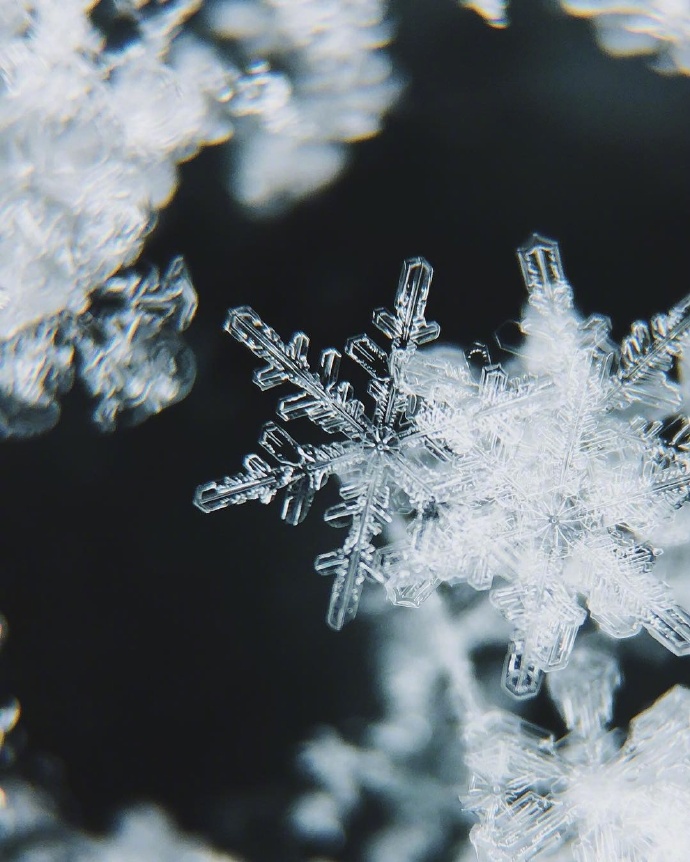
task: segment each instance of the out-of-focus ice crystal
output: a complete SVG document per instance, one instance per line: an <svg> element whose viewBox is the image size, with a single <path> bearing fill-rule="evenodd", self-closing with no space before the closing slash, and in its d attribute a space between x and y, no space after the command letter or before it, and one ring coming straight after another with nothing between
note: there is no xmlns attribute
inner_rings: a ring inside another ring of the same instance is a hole
<svg viewBox="0 0 690 862"><path fill-rule="evenodd" d="M5 803L0 809L0 857L6 862L233 862L234 858L213 849L198 839L180 833L160 809L150 806L129 809L121 813L112 832L102 838L81 832L62 820L50 801L42 792L23 782L14 780L6 783Z"/></svg>
<svg viewBox="0 0 690 862"><path fill-rule="evenodd" d="M137 10L137 34L121 47L111 50L87 14L95 4L86 0L36 0L30 3L4 0L0 22L0 143L3 153L0 169L0 340L9 339L25 327L64 311L79 315L86 310L90 293L138 256L155 212L169 200L176 185L176 164L194 153L202 145L228 135L229 124L219 124L218 102L229 87L221 61L211 62L207 46L187 40L172 41L180 26L199 4L194 0L180 0Z"/></svg>
<svg viewBox="0 0 690 862"><path fill-rule="evenodd" d="M76 376L96 403L93 419L103 431L113 430L118 417L123 416L129 424L135 424L183 398L191 388L195 374L195 358L180 336L193 317L196 307L196 294L183 261L177 257L161 277L155 267L145 276L127 271L111 278L92 293L90 310L80 315L60 314L25 329L0 345L0 437L32 435L44 431L56 424L60 413L59 396L71 387Z"/></svg>
<svg viewBox="0 0 690 862"><path fill-rule="evenodd" d="M174 307L151 316L136 298L122 298L120 317L88 312L90 302L111 295L137 277L126 274L110 279L138 256L158 210L168 202L176 186L176 166L203 145L226 138L231 128L220 107L230 94L228 72L206 44L190 37L174 39L183 23L199 6L198 0L120 4L119 12L132 24L131 37L114 48L92 21L93 0L36 1L4 0L0 5L0 266L0 434L35 433L53 425L58 415L57 397L71 385L75 350L86 387L102 401L97 421L108 428L121 406L140 418L177 399L190 383L189 367L179 374L164 356L174 347L165 336L156 348L153 318L173 318ZM96 356L106 344L122 355L108 357L109 368ZM133 379L125 384L123 377L136 368ZM132 348L132 356L125 360L122 351Z"/></svg>
<svg viewBox="0 0 690 862"><path fill-rule="evenodd" d="M597 38L603 49L609 53L616 56L649 55L655 58L655 66L662 72L690 74L690 2L686 0L633 0L627 3L616 0L561 0L563 7L571 14L592 19L595 25Z"/></svg>
<svg viewBox="0 0 690 862"><path fill-rule="evenodd" d="M436 594L416 613L399 613L389 606L372 614L370 605L365 607L370 655L374 656L378 695L385 709L379 720L369 723L357 739L345 738L333 728L324 728L302 748L298 763L312 787L293 804L290 813L291 828L307 844L329 848L334 857L367 862L428 862L441 856L453 859L465 840L468 820L456 800L464 782L462 723L482 707L471 651L491 643L501 643L506 633L491 618L491 610L484 602L453 615ZM374 806L380 815L369 830L355 827L358 817L365 820Z"/></svg>
<svg viewBox="0 0 690 862"><path fill-rule="evenodd" d="M667 373L688 340L690 299L645 323L637 322L619 347L610 342L610 321L595 315L583 320L574 309L572 291L564 275L556 243L535 235L518 254L529 296L520 327L518 347L502 333L503 345L516 355L511 376L479 345L462 356L423 356L415 348L436 338L439 328L423 319L432 270L422 258L409 261L403 269L394 312L375 311L374 323L393 343L387 353L366 335L349 340L345 352L368 372L375 406L370 418L348 383L338 381L339 352L323 351L317 372L308 366L306 334L297 333L287 344L249 308L231 310L226 329L266 363L254 376L262 390L289 383L298 391L278 402L280 419L306 418L341 440L320 446L300 445L274 422L266 426L259 441L276 465L255 454L247 457L243 473L199 487L195 502L204 512L252 499L268 502L284 489L283 518L296 525L303 519L314 496L331 474L339 478L342 503L327 512L327 521L350 529L340 550L317 557L316 570L335 576L328 621L336 629L354 616L364 580L382 582L395 604L418 605L441 582L466 582L479 591L493 587L491 600L513 627L513 642L506 664L505 686L517 696L531 696L538 690L544 673L564 667L586 613L582 599L603 631L616 638L629 637L643 628L678 656L690 653L690 615L676 604L669 588L654 576L655 536L672 523L689 494L688 425L682 419L669 435L660 421L645 418L645 412L673 414L681 403L680 387ZM384 526L399 512L408 513L408 536L381 548L374 543Z"/></svg>
<svg viewBox="0 0 690 862"><path fill-rule="evenodd" d="M383 48L390 38L390 28L385 22L386 3L382 0L215 0L207 7L206 20L210 29L245 60L246 71L236 82L234 95L228 106L236 131L228 183L233 195L254 211L271 213L331 182L342 171L347 159L348 144L375 135L381 129L382 118L399 96L401 85Z"/></svg>
<svg viewBox="0 0 690 862"><path fill-rule="evenodd" d="M480 862L521 862L544 858L582 862L681 862L690 855L690 833L687 828L687 814L690 804L690 690L677 685L631 722L626 740L620 731L606 729L611 717L613 694L620 680L614 660L585 648L576 651L566 671L549 678L550 693L570 732L557 742L551 734L507 713L493 712L470 724L467 729L468 765L473 776L464 804L480 818L470 833Z"/></svg>

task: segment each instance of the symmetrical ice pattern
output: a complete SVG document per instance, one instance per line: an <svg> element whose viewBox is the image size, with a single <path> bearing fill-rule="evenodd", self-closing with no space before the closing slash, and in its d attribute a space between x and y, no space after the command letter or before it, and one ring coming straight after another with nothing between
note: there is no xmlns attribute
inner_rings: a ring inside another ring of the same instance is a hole
<svg viewBox="0 0 690 862"><path fill-rule="evenodd" d="M425 448L426 433L419 432L411 420L412 401L405 388L405 371L418 346L433 340L440 334L438 324L427 323L424 316L432 269L421 258L408 261L403 268L393 313L383 308L374 313L374 324L391 343L387 352L366 334L349 339L344 352L371 376L368 392L375 404L369 416L354 394L352 385L339 377L341 353L332 347L322 352L316 370L312 370L307 357L309 338L298 331L287 344L249 307L236 308L229 313L225 329L265 363L253 376L262 391L287 383L298 391L281 399L276 412L283 421L306 418L329 434L337 434L340 439L320 446L300 445L280 424L267 423L258 442L275 463L275 467L256 453L248 456L240 474L198 487L194 503L205 513L255 498L269 503L279 492L283 492L282 518L292 525L303 521L316 493L331 475L338 475L342 502L328 510L324 518L333 526L348 526L347 536L340 549L319 555L315 565L317 572L334 577L328 617L329 626L337 630L355 616L365 579L379 579L374 541L397 510L413 508L421 510L435 497L430 462L442 456Z"/></svg>
<svg viewBox="0 0 690 862"><path fill-rule="evenodd" d="M603 653L577 649L567 670L549 678L549 691L569 731L560 741L546 731L506 712L490 712L466 726L467 759L472 778L464 804L479 817L470 834L480 862L522 862L543 858L581 862L682 862L690 855L690 833L687 828L690 805L690 690L676 685L630 723L627 739L621 731L607 729L612 716L613 694L621 679L614 660Z"/></svg>
<svg viewBox="0 0 690 862"><path fill-rule="evenodd" d="M79 315L62 313L23 330L12 338L0 343L0 437L32 435L47 430L57 422L60 414L59 396L70 389L76 376L95 403L93 420L103 431L112 431L121 416L130 424L135 424L183 398L192 386L195 375L195 359L181 337L195 313L197 297L183 261L177 257L161 277L154 267L145 277L133 272L124 272L109 279L91 295L91 309Z"/></svg>
<svg viewBox="0 0 690 862"><path fill-rule="evenodd" d="M468 818L456 801L466 785L461 729L467 713L477 708L480 697L471 651L501 641L506 635L502 625L496 626L486 602L453 613L436 594L417 612L401 613L387 604L373 613L369 602L365 608L367 653L374 656L373 667L378 700L384 704L384 714L376 721L368 723L362 733L345 737L332 727L324 728L302 747L298 765L312 787L291 806L289 821L293 831L305 844L329 851L335 858L371 862L430 862L440 857L456 859L465 842ZM380 814L369 829L355 824L364 819L374 805Z"/></svg>
<svg viewBox="0 0 690 862"><path fill-rule="evenodd" d="M348 382L339 379L340 352L325 349L315 371L308 362L308 336L297 332L287 344L249 307L231 310L225 329L264 362L253 378L262 390L288 383L297 391L280 399L276 413L284 421L306 418L338 439L319 445L301 445L278 423L266 424L258 442L274 463L255 453L247 457L241 473L198 487L195 504L206 513L255 498L267 504L282 491L282 518L295 525L304 518L315 494L332 474L339 479L342 502L326 512L327 522L349 528L341 548L317 557L316 571L335 577L327 620L335 630L354 617L365 580L380 582L396 604L419 605L440 582L466 582L479 591L492 588L491 600L513 627L512 645L506 663L506 685L517 697L536 694L544 673L565 667L577 632L587 616L582 600L603 631L616 638L629 637L643 628L678 656L690 652L690 616L676 604L668 587L654 576L655 533L672 522L688 495L687 425L679 420L674 427L638 414L674 414L680 403L680 388L667 374L689 336L689 300L645 323L638 322L619 347L610 342L610 321L596 314L584 320L576 313L556 243L535 235L518 254L529 296L515 346L513 333L502 331L500 340L517 356L512 375L491 360L487 348L480 345L453 357L417 354L417 347L436 339L440 328L424 319L432 268L420 257L405 263L393 310L378 309L373 324L392 342L387 352L365 334L348 340L344 352L371 376L368 392L375 405L368 415ZM377 538L398 512L408 515L407 537L380 548Z"/></svg>
<svg viewBox="0 0 690 862"><path fill-rule="evenodd" d="M348 144L378 134L384 116L400 94L401 85L383 48L390 39L390 28L385 21L386 0L213 0L207 7L204 18L211 32L222 41L243 71L236 80L228 108L235 132L230 158L229 188L236 198L256 212L271 213L331 182L342 170L347 160Z"/></svg>
<svg viewBox="0 0 690 862"><path fill-rule="evenodd" d="M152 806L142 806L124 811L119 817L115 827L109 834L101 837L80 832L61 818L48 799L30 784L16 780L5 782L4 804L0 809L0 856L4 862L233 862L234 858L205 845L201 840L180 833L160 810Z"/></svg>

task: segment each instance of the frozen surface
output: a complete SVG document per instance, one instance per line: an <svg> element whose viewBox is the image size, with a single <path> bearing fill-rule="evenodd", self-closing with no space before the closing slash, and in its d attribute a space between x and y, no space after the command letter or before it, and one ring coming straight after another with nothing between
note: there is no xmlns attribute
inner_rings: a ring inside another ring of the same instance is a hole
<svg viewBox="0 0 690 862"><path fill-rule="evenodd" d="M256 498L266 503L282 493L282 518L295 525L304 518L315 494L332 474L338 477L342 502L326 512L327 522L349 528L341 548L317 557L316 571L335 577L327 622L336 629L354 617L365 580L383 583L393 603L416 606L442 582L466 582L479 591L492 588L491 601L514 629L504 683L517 697L536 694L544 674L566 666L577 632L587 615L582 599L603 632L620 639L644 629L678 656L690 653L690 618L654 573L657 534L672 525L688 495L687 424L681 419L672 428L644 415L674 414L682 402L680 386L667 374L689 337L688 299L648 323L637 322L619 347L610 341L610 321L596 314L583 320L575 309L556 243L535 235L518 255L529 297L520 326L500 332L502 347L514 355L510 373L492 361L487 348L478 344L466 353L417 354L417 347L435 339L440 330L424 318L432 270L422 258L405 263L393 311L376 310L373 323L392 343L386 351L365 334L349 340L344 351L372 377L367 391L375 405L368 415L349 383L338 379L340 352L324 350L315 371L308 362L308 336L297 332L287 344L248 307L231 311L225 328L264 362L254 377L261 390L289 383L296 392L280 399L277 414L284 422L305 417L337 440L320 445L301 445L277 423L266 424L259 441L268 457L249 455L241 473L199 487L195 503L206 512ZM406 537L382 547L376 539L397 512L410 520Z"/></svg>
<svg viewBox="0 0 690 862"><path fill-rule="evenodd" d="M470 833L480 862L520 862L544 858L582 862L680 862L690 854L690 834L687 829L687 813L690 802L690 690L677 685L631 722L627 738L618 730L608 730L614 692L620 680L614 659L587 649L579 649L566 670L549 678L550 693L568 728L568 734L557 742L551 734L510 714L493 711L467 727L468 765L473 774L465 805L480 818Z"/></svg>

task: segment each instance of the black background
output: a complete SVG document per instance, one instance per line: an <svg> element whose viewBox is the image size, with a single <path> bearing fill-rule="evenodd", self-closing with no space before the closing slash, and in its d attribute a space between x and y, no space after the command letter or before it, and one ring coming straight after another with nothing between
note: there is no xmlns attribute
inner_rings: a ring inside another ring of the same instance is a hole
<svg viewBox="0 0 690 862"><path fill-rule="evenodd" d="M317 351L366 329L372 309L392 302L402 259L423 253L436 269L427 317L441 322L443 340L464 344L488 338L501 323L518 315L524 296L513 250L535 229L558 240L581 311L610 314L619 337L633 320L667 308L688 292L690 203L690 79L658 76L641 59L613 59L599 52L588 22L568 18L541 0L516 1L508 30L494 31L450 0L409 0L392 5L398 34L392 51L408 85L380 137L353 147L351 167L336 184L278 219L254 221L230 202L222 187L222 156L211 149L182 168L178 196L164 213L142 260L164 266L172 254L185 254L200 297L199 311L187 337L198 358L198 382L187 400L140 426L103 437L88 422L88 404L78 390L68 396L58 428L43 438L2 444L0 604L12 632L0 661L6 686L21 699L20 767L56 791L76 821L99 829L121 805L144 798L164 804L186 826L202 830L226 847L242 849L254 859L279 857L281 808L292 792L294 747L317 724L377 714L364 624L357 621L337 635L324 622L330 584L312 573L313 557L339 541L320 520L323 500L298 530L281 524L276 508L249 505L205 517L190 505L196 484L238 469L275 404L275 393L263 395L250 384L255 361L221 330L227 307L249 303L284 336L304 328ZM625 720L674 681L690 678L681 660L663 660L652 673L630 653L620 719Z"/></svg>

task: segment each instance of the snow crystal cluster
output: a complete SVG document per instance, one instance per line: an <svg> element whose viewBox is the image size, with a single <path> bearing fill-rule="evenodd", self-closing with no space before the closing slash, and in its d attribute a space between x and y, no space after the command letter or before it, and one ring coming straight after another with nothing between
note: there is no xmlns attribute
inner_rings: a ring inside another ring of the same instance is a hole
<svg viewBox="0 0 690 862"><path fill-rule="evenodd" d="M592 19L594 25L596 37L602 49L613 56L651 56L655 69L666 74L690 74L690 0L633 0L629 3L618 0L559 0L565 12L574 16ZM508 0L460 0L460 4L476 12L492 27L502 28L508 25Z"/></svg>
<svg viewBox="0 0 690 862"><path fill-rule="evenodd" d="M608 319L596 315L583 319L575 310L556 243L535 235L518 254L529 298L517 333L501 333L503 347L515 355L509 372L491 360L488 349L476 344L467 354L417 353L417 348L437 338L439 326L424 319L432 271L423 259L408 260L403 269L393 311L378 309L373 323L391 343L386 351L367 334L349 339L344 352L367 372L373 408L368 414L348 382L339 378L340 351L324 350L314 371L308 361L309 338L299 331L286 343L249 307L231 310L225 329L264 362L253 378L262 390L289 383L295 391L279 400L277 411L280 420L308 419L333 438L321 445L300 444L279 423L267 423L259 441L266 455L248 455L241 473L198 487L195 504L206 512L254 499L267 503L282 492L282 518L295 525L305 517L314 497L331 475L338 478L341 502L326 512L327 523L348 528L342 547L316 557L316 571L334 578L327 623L337 630L354 617L365 581L382 583L394 604L417 606L443 581L491 591L491 601L512 627L512 642L506 662L504 685L519 698L535 695L545 674L566 666L578 630L589 614L608 635L622 639L644 629L676 655L690 653L690 615L675 602L669 587L655 576L656 538L673 522L689 493L688 424L680 420L674 428L653 417L679 409L681 388L667 374L689 336L689 300L645 323L638 322L621 345L612 344ZM405 536L387 544L379 538L396 515L408 520Z"/></svg>
<svg viewBox="0 0 690 862"><path fill-rule="evenodd" d="M144 278L127 272L111 278L138 257L157 210L168 202L176 185L176 165L203 145L228 135L215 106L228 86L219 63L212 63L202 43L173 39L183 21L195 10L196 2L170 2L145 17L138 3L132 13L140 17L136 37L113 49L88 16L94 4L88 0L2 0L0 7L0 143L3 151L0 199L0 349L2 355L0 389L0 431L3 435L35 433L53 425L59 411L57 396L71 385L74 361L88 389L100 399L96 414L103 427L110 427L119 409L132 409L140 419L182 396L190 384L189 360L174 368L182 346L173 343L184 325L163 327L163 319L186 325L195 305L192 287L178 262L172 263L165 286L158 292L155 275ZM186 319L172 306L161 314L143 294L171 292L185 295ZM88 311L90 303L117 297L117 309L100 312ZM127 384L121 379L129 367L134 376ZM164 366L164 382L155 379Z"/></svg>
<svg viewBox="0 0 690 862"><path fill-rule="evenodd" d="M684 862L690 853L690 833L687 828L687 815L690 805L690 690L677 685L631 721L627 737L619 730L608 730L613 708L613 694L621 679L615 661L599 651L576 650L568 669L549 678L549 691L569 731L560 741L551 734L509 713L492 711L470 721L466 727L467 761L473 777L464 804L480 818L470 833L480 862L520 862L544 858L582 862L643 862Z"/></svg>
<svg viewBox="0 0 690 862"><path fill-rule="evenodd" d="M381 47L387 37L381 0L335 3L318 0L209 4L207 32L193 33L189 21L202 6L201 0L135 0L102 3L87 0L0 0L0 189L0 350L3 354L0 405L2 435L35 433L52 425L58 414L57 396L70 385L74 352L83 353L87 388L109 405L96 410L98 423L109 429L119 409L131 409L139 419L182 397L191 383L188 355L177 371L173 368L181 348L172 345L168 329L160 339L147 320L134 321L141 309L135 301L121 318L104 323L112 354L107 361L98 360L85 317L92 301L117 293L122 301L140 276L123 272L138 257L158 211L169 203L177 185L177 165L206 145L224 142L236 131L237 151L232 174L234 191L247 205L265 209L306 195L332 179L344 165L346 143L375 133L399 89ZM127 360L134 379L123 384L132 329L137 331L136 355ZM222 36L247 67L243 72L218 46ZM173 307L164 315L169 319L180 317ZM163 368L162 383L150 376ZM284 71L270 69L272 60Z"/></svg>
<svg viewBox="0 0 690 862"><path fill-rule="evenodd" d="M143 806L127 810L120 815L113 831L101 837L80 832L62 820L43 794L27 783L15 780L5 783L5 802L0 811L0 855L5 862L101 862L233 862L232 858L207 846L199 840L180 833L160 810L151 806Z"/></svg>
<svg viewBox="0 0 690 862"><path fill-rule="evenodd" d="M624 3L619 0L562 0L563 8L571 14L592 19L598 41L603 49L614 56L649 55L653 57L656 68L661 72L690 74L690 2L686 0L636 0Z"/></svg>
<svg viewBox="0 0 690 862"><path fill-rule="evenodd" d="M345 737L332 727L322 728L302 748L297 765L311 786L293 805L288 816L293 831L305 845L327 849L341 858L360 858L369 862L425 862L453 850L453 854L463 851L468 823L457 798L466 787L467 771L463 761L462 729L465 716L481 698L472 657L473 650L502 642L506 631L492 619L489 607L482 602L453 611L435 594L417 613L401 613L387 604L373 611L370 602L366 608L368 653L374 656L375 686L385 708L381 719L369 723L357 738ZM363 836L355 824L373 803L381 813L380 821Z"/></svg>

